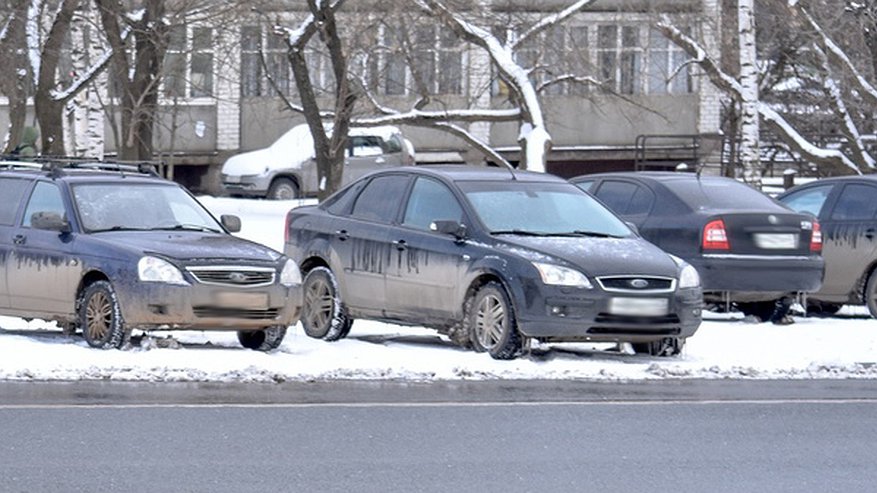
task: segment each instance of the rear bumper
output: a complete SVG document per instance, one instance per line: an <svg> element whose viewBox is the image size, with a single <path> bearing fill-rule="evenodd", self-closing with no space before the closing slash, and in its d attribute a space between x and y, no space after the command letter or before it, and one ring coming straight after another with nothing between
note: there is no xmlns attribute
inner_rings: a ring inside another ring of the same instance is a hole
<svg viewBox="0 0 877 493"><path fill-rule="evenodd" d="M698 258L686 259L699 271L704 292L722 292L739 293L743 296L764 293L769 299L777 293L804 292L815 292L821 288L824 268L824 260L822 256L737 255L727 254L706 254Z"/></svg>

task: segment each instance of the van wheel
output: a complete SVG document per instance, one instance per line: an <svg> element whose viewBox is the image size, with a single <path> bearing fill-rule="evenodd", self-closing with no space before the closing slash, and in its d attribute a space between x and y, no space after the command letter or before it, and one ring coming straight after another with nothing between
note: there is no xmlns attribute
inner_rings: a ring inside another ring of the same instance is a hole
<svg viewBox="0 0 877 493"><path fill-rule="evenodd" d="M276 178L271 184L267 193L267 198L274 200L291 200L300 198L300 191L299 187L292 179L286 178Z"/></svg>
<svg viewBox="0 0 877 493"><path fill-rule="evenodd" d="M242 331L237 332L238 339L241 345L246 348L261 351L270 351L279 347L285 336L287 328L283 326L273 326L262 330Z"/></svg>
<svg viewBox="0 0 877 493"><path fill-rule="evenodd" d="M517 328L516 319L509 297L502 286L494 281L486 284L477 291L468 314L471 331L473 347L477 352L488 352L493 359L504 360L514 359L522 352L522 338Z"/></svg>
<svg viewBox="0 0 877 493"><path fill-rule="evenodd" d="M668 357L680 354L685 343L685 338L673 338L669 337L658 340L642 343L632 343L631 345L635 353L647 354L653 356Z"/></svg>
<svg viewBox="0 0 877 493"><path fill-rule="evenodd" d="M875 269L869 277L865 290L865 303L872 317L877 318L877 269Z"/></svg>
<svg viewBox="0 0 877 493"><path fill-rule="evenodd" d="M79 314L79 323L85 340L92 347L103 349L119 348L125 343L125 325L116 294L111 284L107 281L97 281L88 286L83 292L78 304Z"/></svg>
<svg viewBox="0 0 877 493"><path fill-rule="evenodd" d="M340 296L336 279L331 270L325 267L316 267L307 273L303 282L303 306L301 320L304 331L308 336L329 341L334 341L346 337L354 321L348 316Z"/></svg>

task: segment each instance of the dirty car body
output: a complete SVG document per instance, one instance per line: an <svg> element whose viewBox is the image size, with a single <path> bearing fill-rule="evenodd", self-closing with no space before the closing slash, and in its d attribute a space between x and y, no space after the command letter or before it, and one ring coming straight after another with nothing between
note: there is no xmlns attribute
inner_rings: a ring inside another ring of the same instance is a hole
<svg viewBox="0 0 877 493"><path fill-rule="evenodd" d="M301 265L305 276L302 324L311 336L333 339L345 336L354 317L433 327L449 335L454 342L488 352L501 360L518 355L523 338L556 342L579 341L639 342L639 349L659 354L658 343L671 343L673 355L701 324L702 293L694 269L639 237L606 208L574 186L550 175L485 168L439 166L374 173L344 189L319 206L292 209L288 217L286 253ZM311 305L334 300L338 303L321 319ZM321 281L331 289L319 291Z"/></svg>
<svg viewBox="0 0 877 493"><path fill-rule="evenodd" d="M229 215L218 221L180 185L146 173L70 169L46 171L0 170L0 195L3 199L0 217L0 312L7 315L56 321L69 326L82 328L88 342L97 347L120 347L132 329L211 329L238 330L243 345L257 349L271 349L257 343L265 329L273 330L271 345L278 345L287 326L296 323L300 306L300 278L297 266L283 255L261 245L232 236L226 226L239 230L239 219ZM116 334L106 340L98 340L113 331L123 330L122 340ZM84 325L96 323L97 333L90 333Z"/></svg>

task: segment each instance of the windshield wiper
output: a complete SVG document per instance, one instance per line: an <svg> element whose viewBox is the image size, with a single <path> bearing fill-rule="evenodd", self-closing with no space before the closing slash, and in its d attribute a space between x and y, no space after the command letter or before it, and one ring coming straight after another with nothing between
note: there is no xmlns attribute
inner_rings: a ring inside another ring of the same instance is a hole
<svg viewBox="0 0 877 493"><path fill-rule="evenodd" d="M153 230L163 230L180 231L182 230L189 231L216 232L217 233L221 232L220 230L201 225L191 224L177 224L170 226L161 226L150 228L148 229Z"/></svg>
<svg viewBox="0 0 877 493"><path fill-rule="evenodd" d="M510 235L531 236L538 237L553 236L553 235L542 232L526 231L528 230L511 229L513 230L501 230L491 231L490 234L495 235Z"/></svg>
<svg viewBox="0 0 877 493"><path fill-rule="evenodd" d="M111 227L91 230L92 233L104 232L113 231L144 231L144 228L130 227L117 225Z"/></svg>
<svg viewBox="0 0 877 493"><path fill-rule="evenodd" d="M548 234L545 236L572 237L583 237L606 238L624 238L623 236L615 235L607 233L594 231L580 230L575 230L570 232L561 232Z"/></svg>

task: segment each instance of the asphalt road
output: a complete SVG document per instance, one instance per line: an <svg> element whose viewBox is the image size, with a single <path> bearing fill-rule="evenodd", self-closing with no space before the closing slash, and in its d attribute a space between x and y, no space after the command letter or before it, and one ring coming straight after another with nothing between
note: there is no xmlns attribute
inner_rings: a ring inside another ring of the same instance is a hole
<svg viewBox="0 0 877 493"><path fill-rule="evenodd" d="M346 382L271 385L74 383L0 383L0 492L159 491L261 492L266 491L470 491L475 492L564 491L785 492L874 491L877 483L877 381L695 381L620 383L553 382L392 383Z"/></svg>

